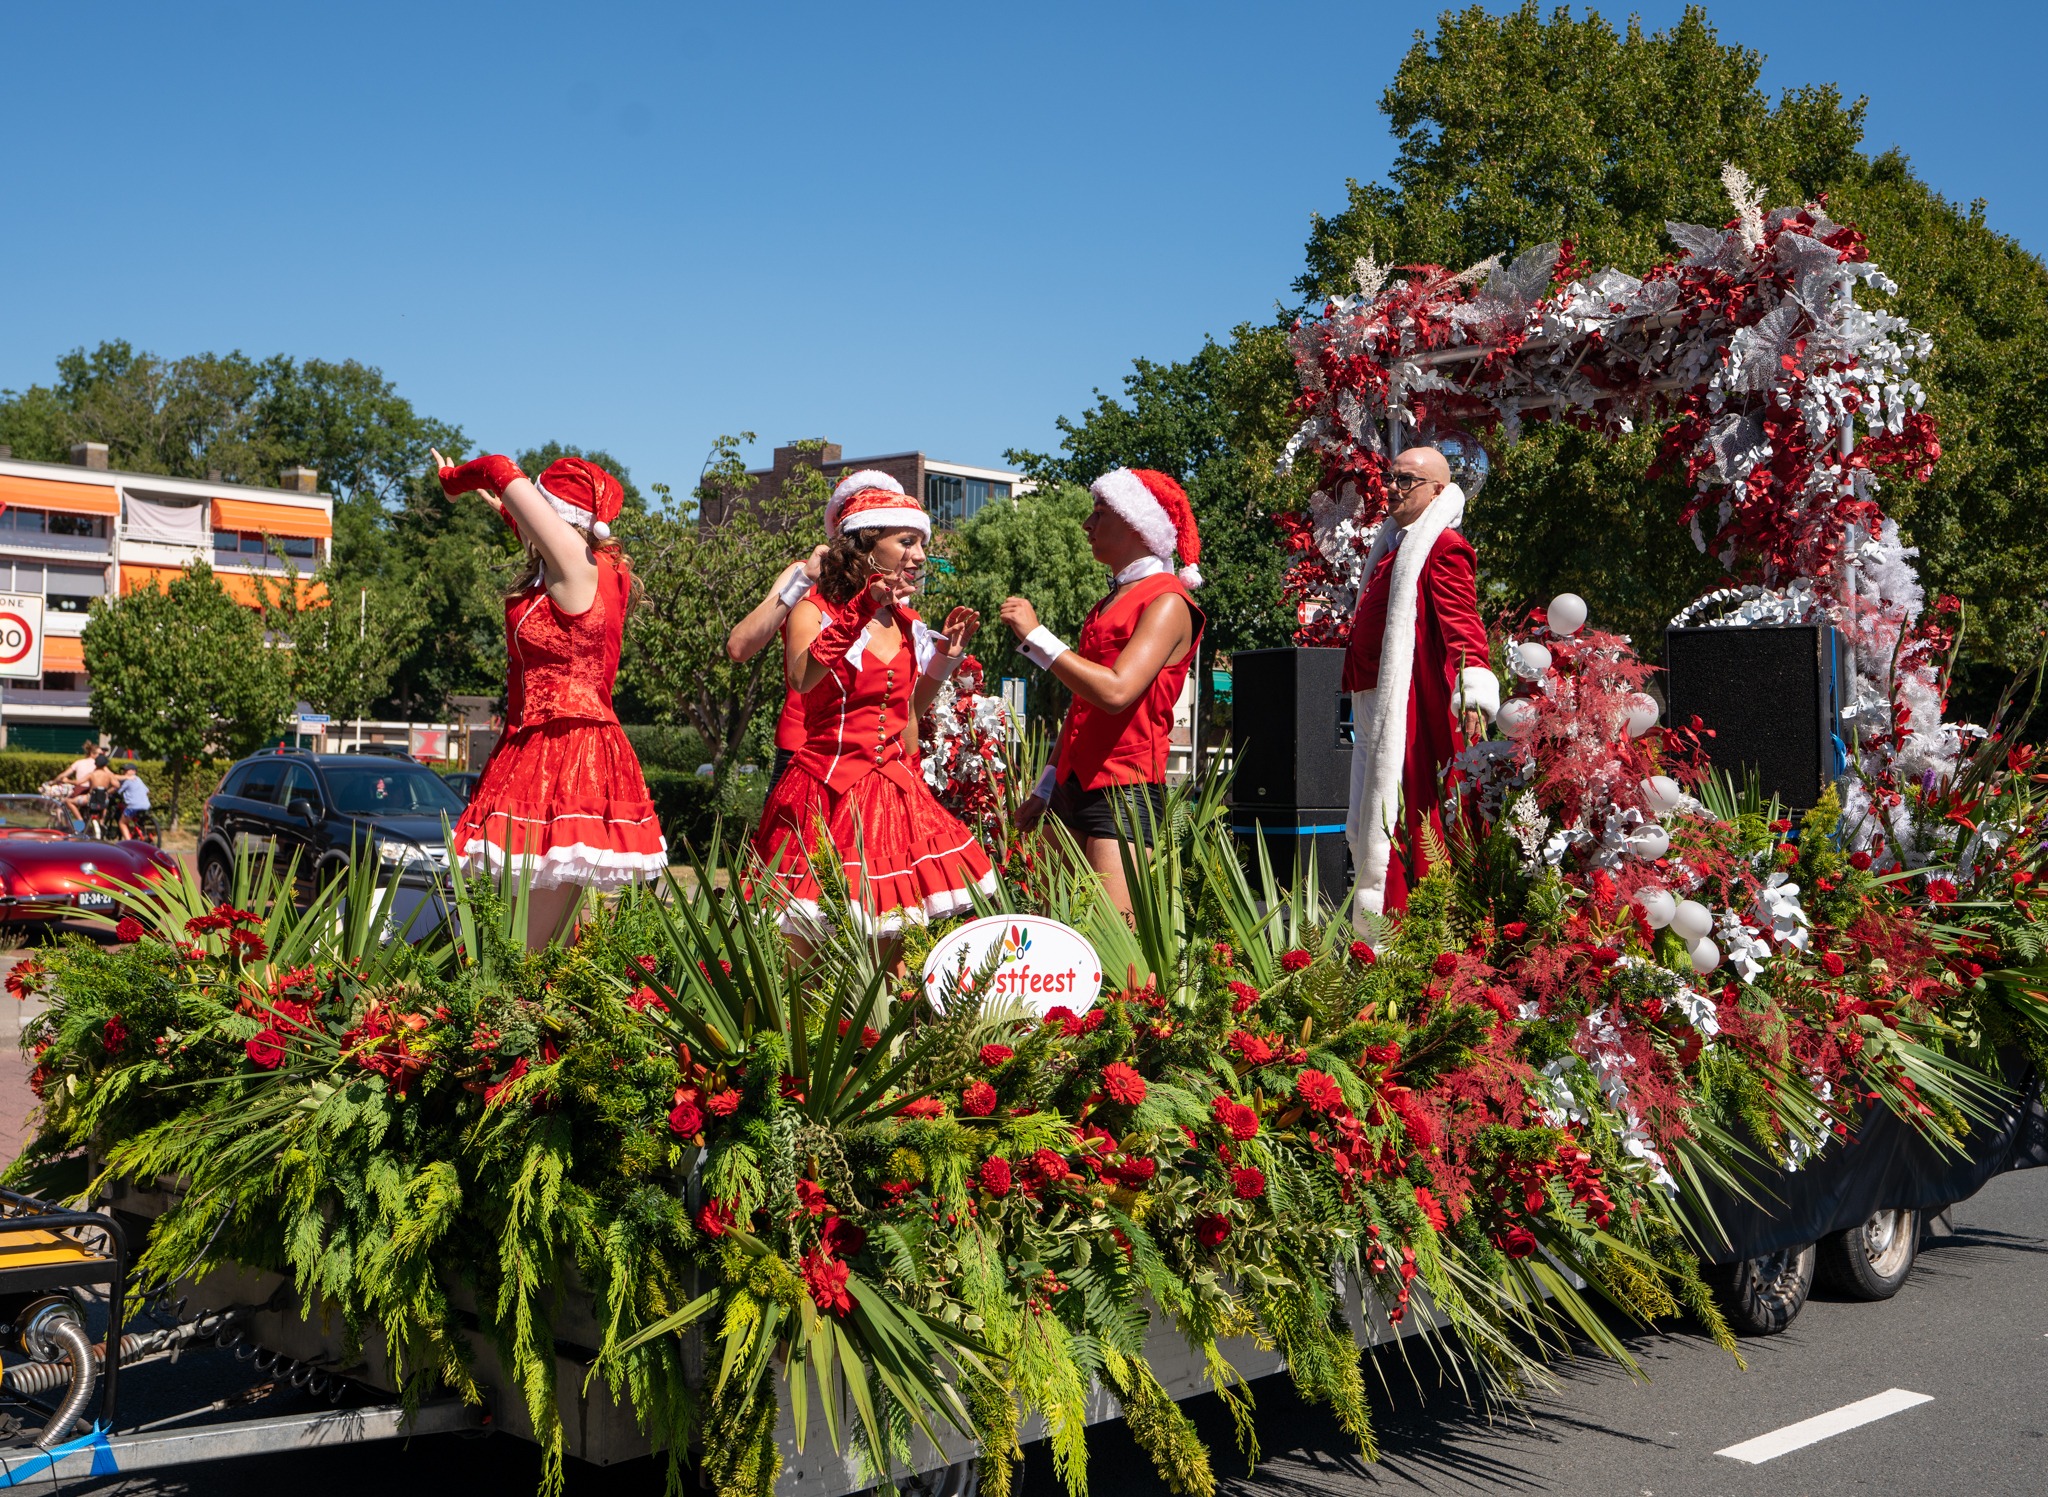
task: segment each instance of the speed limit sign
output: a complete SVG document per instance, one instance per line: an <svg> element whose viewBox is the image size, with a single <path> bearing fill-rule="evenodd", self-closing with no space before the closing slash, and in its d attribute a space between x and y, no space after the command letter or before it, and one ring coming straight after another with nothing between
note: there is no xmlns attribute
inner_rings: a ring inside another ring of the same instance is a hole
<svg viewBox="0 0 2048 1497"><path fill-rule="evenodd" d="M0 679L36 679L42 675L44 598L37 595L0 595Z"/></svg>

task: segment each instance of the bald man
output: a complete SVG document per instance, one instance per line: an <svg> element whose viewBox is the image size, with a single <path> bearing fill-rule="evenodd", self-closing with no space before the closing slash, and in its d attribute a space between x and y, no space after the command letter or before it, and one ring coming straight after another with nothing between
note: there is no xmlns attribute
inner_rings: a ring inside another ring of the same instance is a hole
<svg viewBox="0 0 2048 1497"><path fill-rule="evenodd" d="M1465 501L1441 452L1419 446L1402 452L1391 464L1389 512L1370 552L1344 663L1342 688L1352 696L1354 740L1347 825L1357 887L1354 922L1366 932L1365 916L1404 909L1410 886L1429 870L1425 831L1442 840L1441 775L1468 741L1482 737L1499 703L1498 683L1490 667L1487 635L1477 607L1475 551L1459 532Z"/></svg>

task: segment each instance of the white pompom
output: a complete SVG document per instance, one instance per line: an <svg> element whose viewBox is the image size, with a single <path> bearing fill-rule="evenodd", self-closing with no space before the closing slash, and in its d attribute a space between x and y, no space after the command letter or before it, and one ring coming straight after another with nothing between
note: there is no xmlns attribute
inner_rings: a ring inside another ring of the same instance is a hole
<svg viewBox="0 0 2048 1497"><path fill-rule="evenodd" d="M600 543L608 541L611 536L611 530L607 523L601 520L594 520L590 528L593 538Z"/></svg>
<svg viewBox="0 0 2048 1497"><path fill-rule="evenodd" d="M1656 886L1646 886L1637 891L1635 902L1642 911L1646 923L1653 929L1662 929L1670 925L1677 906L1676 898L1666 889Z"/></svg>
<svg viewBox="0 0 2048 1497"><path fill-rule="evenodd" d="M1514 673L1524 679L1534 680L1539 678L1550 668L1553 658L1548 648L1536 641L1515 643L1510 650L1510 666Z"/></svg>
<svg viewBox="0 0 2048 1497"><path fill-rule="evenodd" d="M1198 589L1204 586L1205 581L1198 567L1193 562L1179 568L1177 575L1184 585L1190 589Z"/></svg>
<svg viewBox="0 0 2048 1497"><path fill-rule="evenodd" d="M1703 975L1712 971L1720 964L1721 954L1715 943L1710 939L1702 938L1689 947L1689 955L1691 963L1696 973Z"/></svg>
<svg viewBox="0 0 2048 1497"><path fill-rule="evenodd" d="M1670 837L1661 826L1652 823L1639 828L1627 838L1629 850L1638 859L1648 862L1663 857L1669 848Z"/></svg>
<svg viewBox="0 0 2048 1497"><path fill-rule="evenodd" d="M1656 725L1660 716L1660 711L1655 699L1646 693L1638 692L1630 696L1626 722L1628 735L1632 738L1640 738Z"/></svg>
<svg viewBox="0 0 2048 1497"><path fill-rule="evenodd" d="M1511 698L1502 703L1496 715L1495 724L1504 737L1511 739L1519 739L1528 735L1537 725L1539 711L1535 703L1525 698Z"/></svg>
<svg viewBox="0 0 2048 1497"><path fill-rule="evenodd" d="M1675 780L1666 775L1654 775L1640 782L1638 787L1649 810L1657 816L1667 815L1676 809L1683 799L1683 790Z"/></svg>
<svg viewBox="0 0 2048 1497"><path fill-rule="evenodd" d="M1679 901L1674 910L1671 927L1680 938L1690 946L1707 937L1713 928L1712 912L1704 905L1696 901L1688 899Z"/></svg>
<svg viewBox="0 0 2048 1497"><path fill-rule="evenodd" d="M1563 593L1552 599L1545 612L1550 632L1557 637L1567 637L1576 633L1586 622L1588 611L1585 601L1574 593Z"/></svg>

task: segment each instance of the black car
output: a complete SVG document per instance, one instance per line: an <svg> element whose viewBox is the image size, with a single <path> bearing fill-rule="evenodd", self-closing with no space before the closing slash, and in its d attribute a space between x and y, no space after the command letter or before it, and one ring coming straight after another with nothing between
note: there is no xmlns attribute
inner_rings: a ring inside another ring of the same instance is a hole
<svg viewBox="0 0 2048 1497"><path fill-rule="evenodd" d="M464 803L434 771L416 763L388 758L285 750L261 754L235 763L203 808L197 856L202 891L210 901L226 900L232 888L234 855L243 848L257 855L274 848L281 866L296 853L302 896L342 874L358 851L378 859L381 877L396 871L407 884L433 883L447 866L444 830L460 816Z"/></svg>
<svg viewBox="0 0 2048 1497"><path fill-rule="evenodd" d="M473 796L476 785L481 778L481 771L441 771L441 777L455 794L466 801Z"/></svg>

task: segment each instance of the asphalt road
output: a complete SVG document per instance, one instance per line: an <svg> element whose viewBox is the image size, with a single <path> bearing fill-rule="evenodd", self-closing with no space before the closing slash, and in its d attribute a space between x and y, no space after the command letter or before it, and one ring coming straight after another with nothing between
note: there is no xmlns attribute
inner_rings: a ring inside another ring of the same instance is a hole
<svg viewBox="0 0 2048 1497"><path fill-rule="evenodd" d="M1283 1377L1256 1384L1264 1459L1249 1475L1234 1451L1228 1418L1212 1399L1189 1405L1215 1455L1223 1493L1310 1497L1379 1493L1554 1493L1582 1497L1750 1497L1754 1494L1967 1493L1974 1497L2039 1497L2048 1486L2048 1230L2048 1170L2004 1176L1955 1211L1956 1235L1928 1246L1913 1276L1895 1300L1872 1305L1818 1296L1783 1336L1744 1343L1747 1371L1700 1336L1637 1337L1630 1343L1647 1379L1639 1382L1605 1361L1583 1360L1557 1368L1557 1387L1534 1398L1524 1414L1486 1420L1449 1394L1420 1395L1397 1360L1380 1364L1387 1383L1375 1400L1382 1459L1368 1466L1327 1416L1295 1399ZM537 1489L540 1470L532 1448L504 1437L440 1435L410 1443L348 1447L316 1455L251 1457L154 1475L66 1483L72 1493L315 1497L487 1491L513 1497ZM138 1370L124 1398L124 1424L172 1416L233 1395L250 1377L219 1351ZM1756 1466L1715 1452L1895 1388L1928 1400ZM1113 1495L1161 1490L1150 1464L1117 1425L1091 1431L1090 1490ZM660 1473L647 1462L604 1470L571 1463L569 1492L621 1496L661 1490ZM1017 1491L1035 1497L1062 1491L1041 1446L1030 1451Z"/></svg>

